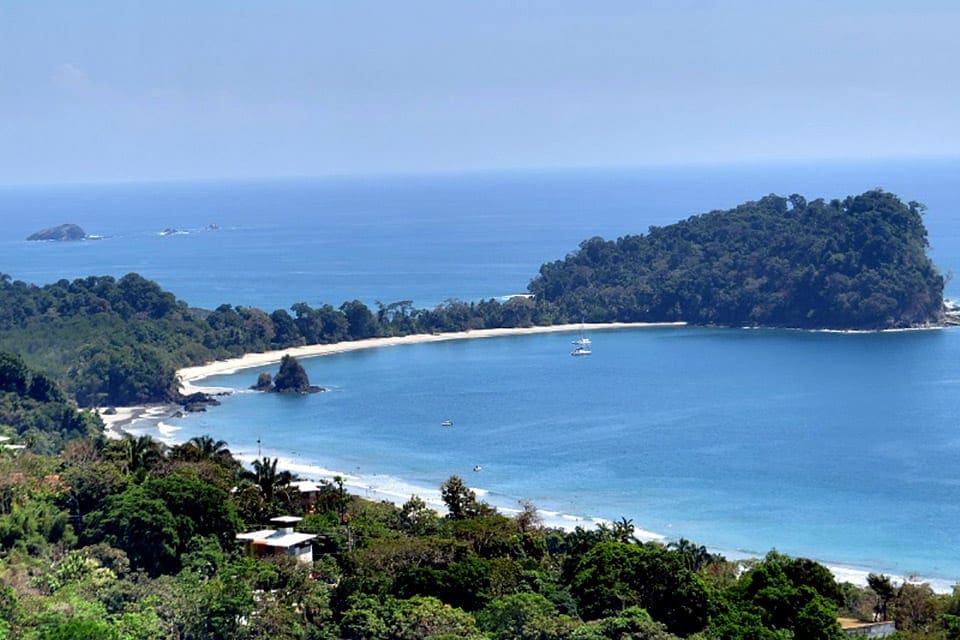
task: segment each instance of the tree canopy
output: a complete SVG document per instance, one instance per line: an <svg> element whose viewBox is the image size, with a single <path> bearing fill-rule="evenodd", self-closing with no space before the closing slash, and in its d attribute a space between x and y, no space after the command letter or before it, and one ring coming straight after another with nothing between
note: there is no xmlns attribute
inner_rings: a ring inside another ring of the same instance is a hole
<svg viewBox="0 0 960 640"><path fill-rule="evenodd" d="M98 432L101 425L97 417L89 413L79 411L68 402L66 395L52 378L43 373L30 369L19 355L0 352L0 435L15 436L34 451L51 453L60 450L67 441Z"/></svg>
<svg viewBox="0 0 960 640"><path fill-rule="evenodd" d="M327 480L311 504L305 504L276 459L262 458L243 470L224 442L201 436L169 449L139 438L108 442L98 437L71 441L62 454L0 456L0 638L200 638L302 640L310 638L536 640L786 640L790 638L841 640L837 614L870 621L881 598L904 640L954 640L960 627L960 595L935 595L927 585L895 585L884 576L870 576L868 589L837 582L819 563L772 552L761 560L732 562L685 539L668 545L639 542L629 518L591 529L562 530L545 527L530 504L510 517L481 502L454 476L440 487L450 515L442 518L414 496L402 507L345 493L342 479ZM303 516L298 530L316 535L311 565L285 556L248 555L234 537L238 531L261 528L269 517L282 514Z"/></svg>
<svg viewBox="0 0 960 640"><path fill-rule="evenodd" d="M551 308L554 319L573 321L684 321L694 324L738 326L753 325L807 328L878 329L921 325L941 320L943 281L926 254L927 238L918 202L904 203L896 196L878 189L841 200L807 202L802 196L781 197L773 195L731 209L699 215L666 227L651 227L647 235L628 235L612 241L592 237L565 259L543 265L530 287L539 304Z"/></svg>

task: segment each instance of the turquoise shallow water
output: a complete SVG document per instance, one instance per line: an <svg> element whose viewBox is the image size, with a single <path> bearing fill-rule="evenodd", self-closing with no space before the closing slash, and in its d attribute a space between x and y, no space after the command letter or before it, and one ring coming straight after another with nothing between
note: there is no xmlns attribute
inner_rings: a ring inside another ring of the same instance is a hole
<svg viewBox="0 0 960 640"><path fill-rule="evenodd" d="M207 414L176 421L181 439L208 432L241 445L249 454L259 438L266 453L327 468L381 476L370 483L404 481L427 492L455 473L488 492L488 501L514 507L517 499L528 498L541 508L585 517L632 518L639 527L671 537L683 536L724 549L763 554L769 547L830 562L951 580L960 575L960 561L951 550L960 534L960 435L957 431L960 330L855 335L755 330L715 330L686 328L596 332L591 358L570 358L570 333L387 348L306 360L311 381L331 387L330 393L299 397L238 393ZM243 388L256 380L257 370L209 379L208 383ZM455 422L448 430L439 425L445 418Z"/></svg>
<svg viewBox="0 0 960 640"><path fill-rule="evenodd" d="M960 539L960 364L960 330L857 335L746 330L658 329L594 334L594 356L570 358L570 335L546 335L400 347L312 360L310 378L333 391L300 399L237 393L219 408L163 427L179 439L206 432L228 440L236 450L255 455L258 438L265 452L307 467L322 466L361 476L379 490L428 492L456 472L502 507L527 497L543 509L585 517L632 518L641 527L671 537L682 536L723 549L763 553L772 547L826 561L950 580L960 579L960 558L953 550ZM337 179L261 182L0 188L0 271L31 282L134 271L155 279L192 305L247 304L270 310L295 303L412 300L425 307L453 297L470 300L522 291L541 263L562 256L592 234L613 237L775 192L839 197L880 186L930 206L926 218L934 259L944 273L960 269L960 198L955 186L960 160L713 168ZM106 239L76 244L28 243L22 239L38 228L71 221ZM252 383L255 372L217 381L242 388ZM946 295L960 298L958 283L950 280ZM160 236L168 226L187 234Z"/></svg>

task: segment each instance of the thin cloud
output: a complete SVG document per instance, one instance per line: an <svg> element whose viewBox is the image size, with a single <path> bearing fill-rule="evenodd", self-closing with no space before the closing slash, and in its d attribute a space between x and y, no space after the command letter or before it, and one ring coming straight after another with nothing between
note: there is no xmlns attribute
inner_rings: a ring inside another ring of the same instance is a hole
<svg viewBox="0 0 960 640"><path fill-rule="evenodd" d="M55 71L51 79L57 86L72 88L85 88L91 86L91 81L87 73L81 68L75 64L71 63L62 63Z"/></svg>

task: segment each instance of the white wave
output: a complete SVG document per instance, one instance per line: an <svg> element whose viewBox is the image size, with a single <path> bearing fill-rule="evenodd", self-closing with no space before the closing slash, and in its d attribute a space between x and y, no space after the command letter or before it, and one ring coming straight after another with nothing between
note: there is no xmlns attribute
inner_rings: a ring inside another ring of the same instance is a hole
<svg viewBox="0 0 960 640"><path fill-rule="evenodd" d="M171 436L178 431L179 431L183 428L181 427L167 424L161 421L157 423L157 429L162 435L167 436Z"/></svg>

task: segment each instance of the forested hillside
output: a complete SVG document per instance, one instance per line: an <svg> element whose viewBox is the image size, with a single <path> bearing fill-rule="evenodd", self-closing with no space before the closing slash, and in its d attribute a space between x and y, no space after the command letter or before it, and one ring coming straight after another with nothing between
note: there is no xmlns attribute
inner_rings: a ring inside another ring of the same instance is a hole
<svg viewBox="0 0 960 640"><path fill-rule="evenodd" d="M61 450L66 441L98 434L101 426L98 418L89 413L78 411L50 377L43 373L29 369L18 355L0 352L0 436L28 446L32 451L53 453Z"/></svg>
<svg viewBox="0 0 960 640"><path fill-rule="evenodd" d="M732 562L688 541L639 543L628 519L590 530L563 531L544 527L534 506L525 503L510 517L481 502L455 475L442 484L443 514L431 510L415 495L400 507L350 496L335 476L305 505L289 474L265 457L244 470L223 442L202 436L168 449L146 436L118 440L91 438L72 441L58 457L0 451L0 639L195 640L422 640L672 640L685 637L700 640L842 640L837 613L868 620L880 609L896 620L902 639L950 640L960 628L960 596L937 596L925 585L894 586L884 576L873 576L871 589L837 583L827 569L813 561L771 553L761 560ZM283 555L247 556L234 536L280 514L302 515L299 531L315 534L312 564Z"/></svg>
<svg viewBox="0 0 960 640"><path fill-rule="evenodd" d="M409 300L378 306L373 310L356 300L343 303L338 309L326 303L315 308L303 302L270 313L254 308L225 304L212 311L191 308L158 285L132 273L117 280L110 276L90 277L36 287L0 274L0 349L20 354L33 366L50 373L81 406L129 405L177 399L175 372L180 368L226 357L309 344L330 343L374 337L500 327L529 326L537 321L533 301L521 298L502 303L494 300L467 303L456 300L429 310L413 308Z"/></svg>
<svg viewBox="0 0 960 640"><path fill-rule="evenodd" d="M584 242L576 252L561 261L545 264L529 287L541 305L558 321L686 321L693 324L851 329L879 329L933 324L941 319L943 281L926 254L927 240L919 203L904 204L895 195L877 190L843 200L806 202L799 194L785 198L772 195L727 211L716 211L661 228L652 227L647 235L629 235L610 242L597 237Z"/></svg>

